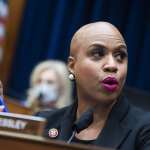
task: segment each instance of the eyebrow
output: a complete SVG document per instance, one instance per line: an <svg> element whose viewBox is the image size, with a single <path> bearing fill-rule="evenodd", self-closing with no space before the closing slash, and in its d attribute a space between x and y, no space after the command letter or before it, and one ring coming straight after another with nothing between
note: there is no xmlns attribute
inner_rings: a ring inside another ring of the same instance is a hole
<svg viewBox="0 0 150 150"><path fill-rule="evenodd" d="M93 47L97 47L106 48L103 44L93 44L89 46L89 48Z"/></svg>
<svg viewBox="0 0 150 150"><path fill-rule="evenodd" d="M102 44L93 44L89 46L89 48L92 47L99 47L106 48L106 46ZM113 49L115 49L122 48L126 50L127 50L127 48L126 44L121 44L117 46Z"/></svg>
<svg viewBox="0 0 150 150"><path fill-rule="evenodd" d="M117 50L115 51L119 50L127 54L128 56L127 46L126 45L122 45L122 44L114 49Z"/></svg>

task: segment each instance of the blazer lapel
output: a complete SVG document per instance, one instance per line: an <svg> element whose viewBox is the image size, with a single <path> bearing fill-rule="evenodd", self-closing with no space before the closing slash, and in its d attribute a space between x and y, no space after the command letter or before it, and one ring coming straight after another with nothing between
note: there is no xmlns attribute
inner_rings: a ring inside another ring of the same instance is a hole
<svg viewBox="0 0 150 150"><path fill-rule="evenodd" d="M127 137L131 130L126 125L125 127L123 123L125 119L129 109L129 105L127 101L123 98L120 98L117 103L116 103L112 109L112 110L109 116L104 128L103 129L101 133L95 142L96 145L100 145L101 146L115 148L115 149L119 147L126 137Z"/></svg>
<svg viewBox="0 0 150 150"><path fill-rule="evenodd" d="M65 141L69 141L67 140L71 137L73 129L71 128L73 128L73 124L76 118L77 104L78 103L74 103L66 112L62 118L60 125L60 134L58 138L59 139Z"/></svg>

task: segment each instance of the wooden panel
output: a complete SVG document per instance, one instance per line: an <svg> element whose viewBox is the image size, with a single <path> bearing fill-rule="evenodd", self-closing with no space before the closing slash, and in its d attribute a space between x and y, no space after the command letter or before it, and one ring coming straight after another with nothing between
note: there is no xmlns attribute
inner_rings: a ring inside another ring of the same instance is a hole
<svg viewBox="0 0 150 150"><path fill-rule="evenodd" d="M18 104L20 103L15 100L7 96L4 97L5 101L5 102L8 108L9 112L16 113L24 114L31 115L33 114L33 111L30 109L21 105L22 104Z"/></svg>
<svg viewBox="0 0 150 150"><path fill-rule="evenodd" d="M111 149L107 149L99 147L93 146L89 146L78 144L67 144L63 142L51 140L48 140L41 137L29 135L13 133L8 132L0 131L0 141L1 149L8 150L12 149L25 150L59 150L113 150Z"/></svg>
<svg viewBox="0 0 150 150"><path fill-rule="evenodd" d="M4 44L4 53L2 63L0 65L0 78L2 81L5 88L7 87L7 83L9 78L11 68L13 59L15 53L16 45L16 38L19 30L21 18L22 18L22 14L24 9L25 3L27 1L23 0L8 0L9 8L9 15L6 27L7 32L6 36L6 40Z"/></svg>
<svg viewBox="0 0 150 150"><path fill-rule="evenodd" d="M31 135L42 136L43 134L44 129L46 124L46 119L42 117L33 116L29 115L19 114L3 112L0 112L0 131L4 131L16 133L22 133Z"/></svg>

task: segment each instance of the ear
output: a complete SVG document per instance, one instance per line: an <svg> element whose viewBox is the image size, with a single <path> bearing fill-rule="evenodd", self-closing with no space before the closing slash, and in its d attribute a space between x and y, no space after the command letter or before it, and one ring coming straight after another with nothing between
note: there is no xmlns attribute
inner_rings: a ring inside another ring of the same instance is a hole
<svg viewBox="0 0 150 150"><path fill-rule="evenodd" d="M74 74L74 70L75 62L75 58L71 56L69 56L68 59L68 69L70 73Z"/></svg>

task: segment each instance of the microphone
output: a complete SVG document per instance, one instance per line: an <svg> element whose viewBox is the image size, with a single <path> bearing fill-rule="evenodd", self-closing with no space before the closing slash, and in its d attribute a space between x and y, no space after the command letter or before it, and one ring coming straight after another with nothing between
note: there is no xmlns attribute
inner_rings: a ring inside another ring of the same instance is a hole
<svg viewBox="0 0 150 150"><path fill-rule="evenodd" d="M84 129L86 129L93 121L93 109L91 108L89 109L81 115L81 117L74 123L73 127L73 131L71 136L67 142L67 143L71 143L71 142L74 137L76 133L78 133Z"/></svg>

